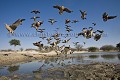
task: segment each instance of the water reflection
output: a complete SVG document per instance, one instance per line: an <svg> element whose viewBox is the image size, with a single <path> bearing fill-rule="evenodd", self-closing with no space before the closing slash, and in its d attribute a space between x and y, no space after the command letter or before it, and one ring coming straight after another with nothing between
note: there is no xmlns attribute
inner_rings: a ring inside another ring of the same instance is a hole
<svg viewBox="0 0 120 80"><path fill-rule="evenodd" d="M119 60L120 60L120 54L117 55Z"/></svg>
<svg viewBox="0 0 120 80"><path fill-rule="evenodd" d="M11 73L15 72L15 71L19 70L20 65L19 67L19 65L15 66L9 66L7 70Z"/></svg>
<svg viewBox="0 0 120 80"><path fill-rule="evenodd" d="M100 56L103 58L106 59L115 59L116 57L116 55L112 54L105 54Z"/></svg>
<svg viewBox="0 0 120 80"><path fill-rule="evenodd" d="M89 58L94 59L99 58L99 55L89 55Z"/></svg>
<svg viewBox="0 0 120 80"><path fill-rule="evenodd" d="M112 62L114 63L119 62L120 64L120 55L118 52L117 54L113 53L86 53L82 54L74 54L73 56L73 54L66 56L68 57L62 56L60 56L45 58L35 62L26 63L18 65L6 67L7 68L3 67L3 68L4 69L0 68L0 73L2 73L2 75L9 75L14 72L17 74L32 74L34 75L34 79L37 80L41 80L40 77L41 79L41 75L48 75L46 74L42 74L40 73L44 71L45 70L49 70L47 69L51 68L55 67L53 68L63 67L67 65L78 64L88 64L92 61L105 62ZM59 73L55 73L57 74L61 74L63 77L62 72Z"/></svg>
<svg viewBox="0 0 120 80"><path fill-rule="evenodd" d="M35 71L33 71L34 77L32 77L36 80L41 80L42 76L41 78L41 70L39 69Z"/></svg>

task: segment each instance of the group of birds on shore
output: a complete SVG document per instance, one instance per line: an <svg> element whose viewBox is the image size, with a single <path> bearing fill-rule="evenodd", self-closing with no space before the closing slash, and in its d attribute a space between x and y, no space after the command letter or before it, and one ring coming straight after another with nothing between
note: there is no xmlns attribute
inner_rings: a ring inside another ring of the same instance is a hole
<svg viewBox="0 0 120 80"><path fill-rule="evenodd" d="M93 27L89 27L89 28L84 27L81 32L78 33L76 37L77 38L80 36L82 36L87 39L94 37L94 40L97 41L99 40L104 32L103 30L98 30L94 31ZM60 28L56 28L56 33L49 37L50 38L44 37L46 36L39 37L43 39L47 38L46 41L47 39L48 44L49 44L53 47L57 46L60 42L64 43L68 43L71 39L71 38L63 40L61 40L60 36L64 34L61 34L58 32ZM41 17L37 16L35 16L41 12L38 10L34 10L30 12L36 15L30 18L34 20L34 21L31 25L31 27L35 28L37 32L38 32L42 33L46 30L41 28L39 30L39 27L45 22L43 21L38 21L37 19ZM14 34L14 32L19 25L22 25L22 22L26 20L24 19L19 19L16 21L11 25L5 24L6 29L10 32L8 33ZM67 38L69 34L69 32L73 31L73 28L72 30L70 25L67 25L71 22L72 23L77 23L80 21L76 20L65 19L65 26L67 27L65 27L67 34L63 37ZM59 10L59 14L61 15L64 13L62 12L72 13L73 11L63 6L59 6L57 5L52 7ZM105 22L111 19L113 19L117 17L118 16L109 16L105 11L102 16L104 22L105 20ZM85 11L79 10L81 14L81 18L82 20L86 20L87 18L86 19L87 12ZM33 45L40 47L43 47L44 45L40 43L43 41L41 41L33 43ZM59 22L57 21L56 20L51 18L52 19L48 19L48 23L49 22L52 24L50 25L55 25L53 24ZM92 23L94 27L95 25L96 27L96 23ZM51 39L52 40L54 39L55 41L51 43ZM78 44L78 42L75 43L74 41L74 44ZM85 45L85 42L84 43Z"/></svg>

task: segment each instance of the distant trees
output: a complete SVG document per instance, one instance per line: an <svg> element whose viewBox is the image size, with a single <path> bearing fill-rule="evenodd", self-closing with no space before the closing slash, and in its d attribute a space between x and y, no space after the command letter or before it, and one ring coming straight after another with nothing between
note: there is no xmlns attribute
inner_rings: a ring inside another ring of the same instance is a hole
<svg viewBox="0 0 120 80"><path fill-rule="evenodd" d="M25 49L21 48L20 47L20 51L23 51Z"/></svg>
<svg viewBox="0 0 120 80"><path fill-rule="evenodd" d="M120 53L120 43L119 43L117 44L116 45L116 46Z"/></svg>
<svg viewBox="0 0 120 80"><path fill-rule="evenodd" d="M18 44L20 46L21 45L19 40L13 39L9 41L10 45L13 45L14 46L14 50L15 52L15 48Z"/></svg>
<svg viewBox="0 0 120 80"><path fill-rule="evenodd" d="M76 46L75 44L75 48L78 50L76 51L81 51L83 47L83 45L77 44Z"/></svg>
<svg viewBox="0 0 120 80"><path fill-rule="evenodd" d="M95 47L89 47L88 50L90 52L94 52L99 51L99 48Z"/></svg>
<svg viewBox="0 0 120 80"><path fill-rule="evenodd" d="M116 48L112 45L105 45L101 47L100 50L106 51L115 50Z"/></svg>

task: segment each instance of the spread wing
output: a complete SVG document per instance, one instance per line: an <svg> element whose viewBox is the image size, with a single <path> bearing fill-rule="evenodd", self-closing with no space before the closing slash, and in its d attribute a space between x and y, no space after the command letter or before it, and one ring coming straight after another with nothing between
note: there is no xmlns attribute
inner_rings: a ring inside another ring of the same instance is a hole
<svg viewBox="0 0 120 80"><path fill-rule="evenodd" d="M81 12L82 15L84 13L80 10L78 10Z"/></svg>
<svg viewBox="0 0 120 80"><path fill-rule="evenodd" d="M108 16L108 19L113 19L117 17L118 16Z"/></svg>
<svg viewBox="0 0 120 80"><path fill-rule="evenodd" d="M61 7L57 5L52 7L55 8L56 8L60 10Z"/></svg>
<svg viewBox="0 0 120 80"><path fill-rule="evenodd" d="M74 12L68 9L69 8L64 8L63 12L64 11L65 11L69 13Z"/></svg>
<svg viewBox="0 0 120 80"><path fill-rule="evenodd" d="M36 14L41 12L37 10L33 10L32 12L31 10L31 13L35 13Z"/></svg>
<svg viewBox="0 0 120 80"><path fill-rule="evenodd" d="M24 19L19 19L13 23L10 27L12 30L15 30L21 23L22 25L22 21L26 20Z"/></svg>
<svg viewBox="0 0 120 80"><path fill-rule="evenodd" d="M53 20L55 19L48 19L52 21Z"/></svg>
<svg viewBox="0 0 120 80"><path fill-rule="evenodd" d="M53 21L47 21L51 23Z"/></svg>

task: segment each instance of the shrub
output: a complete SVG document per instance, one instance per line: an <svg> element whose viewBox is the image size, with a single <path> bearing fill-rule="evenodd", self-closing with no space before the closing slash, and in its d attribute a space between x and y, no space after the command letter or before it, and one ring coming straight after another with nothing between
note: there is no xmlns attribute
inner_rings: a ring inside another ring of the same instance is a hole
<svg viewBox="0 0 120 80"><path fill-rule="evenodd" d="M101 47L100 50L106 51L115 50L115 47L112 45L105 45Z"/></svg>
<svg viewBox="0 0 120 80"><path fill-rule="evenodd" d="M95 52L99 50L99 48L95 47L89 47L88 50L90 52Z"/></svg>

